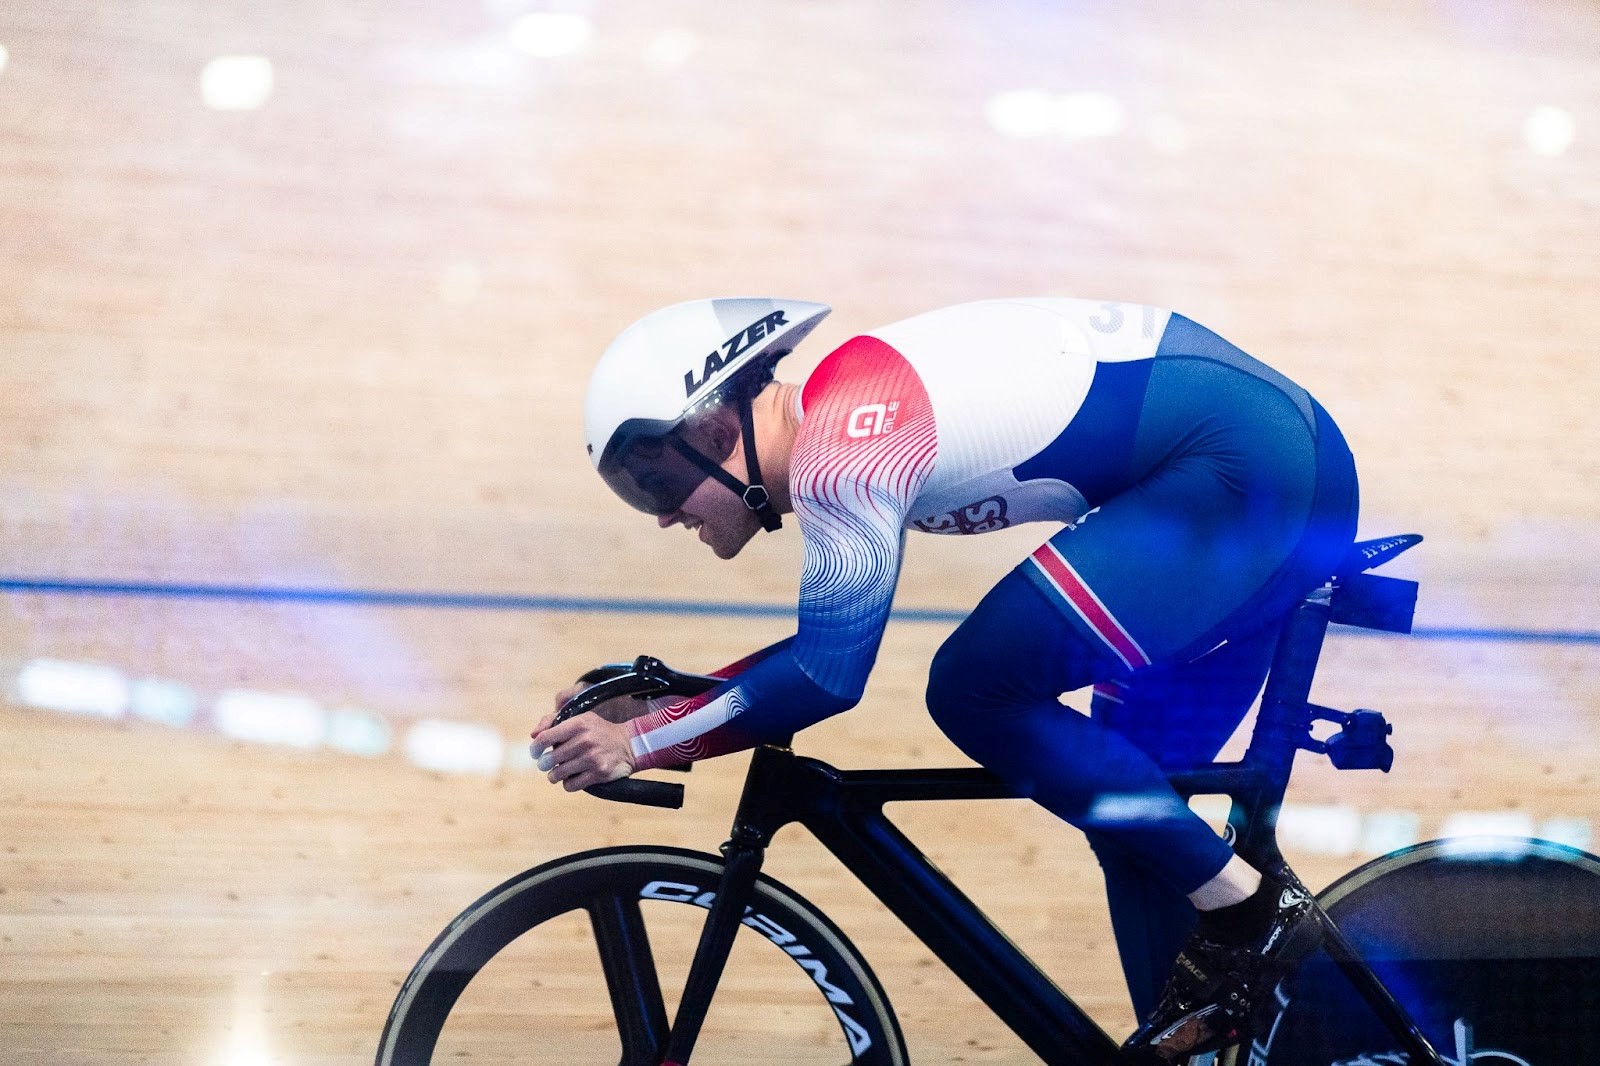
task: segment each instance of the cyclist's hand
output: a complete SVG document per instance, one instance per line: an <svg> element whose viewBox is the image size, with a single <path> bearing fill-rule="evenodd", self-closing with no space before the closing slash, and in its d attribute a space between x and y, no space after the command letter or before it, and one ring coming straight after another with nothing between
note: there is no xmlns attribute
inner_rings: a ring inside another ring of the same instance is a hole
<svg viewBox="0 0 1600 1066"><path fill-rule="evenodd" d="M612 722L625 722L649 712L650 708L649 702L628 696L618 696L606 701L588 712ZM575 683L556 695L555 704L558 711L577 695L590 686L580 683Z"/></svg>
<svg viewBox="0 0 1600 1066"><path fill-rule="evenodd" d="M631 731L624 725L608 721L591 713L579 715L558 725L552 725L554 716L544 717L532 734L532 750L539 768L547 771L550 783L559 783L570 792L626 777L634 771L635 765L631 747Z"/></svg>

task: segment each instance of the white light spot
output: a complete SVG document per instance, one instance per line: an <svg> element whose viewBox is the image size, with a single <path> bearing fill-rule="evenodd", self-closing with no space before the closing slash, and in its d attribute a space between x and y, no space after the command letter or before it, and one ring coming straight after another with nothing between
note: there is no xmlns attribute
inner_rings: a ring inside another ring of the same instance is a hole
<svg viewBox="0 0 1600 1066"><path fill-rule="evenodd" d="M645 59L653 69L664 72L680 68L688 62L698 48L698 37L687 29L675 27L657 34L646 48Z"/></svg>
<svg viewBox="0 0 1600 1066"><path fill-rule="evenodd" d="M1546 820L1540 826L1537 835L1542 839L1583 850L1588 850L1592 840L1592 827L1589 820L1581 817L1559 817Z"/></svg>
<svg viewBox="0 0 1600 1066"><path fill-rule="evenodd" d="M1356 808L1340 805L1284 805L1279 811L1278 838L1284 848L1314 854L1348 856L1355 852L1361 838L1361 818Z"/></svg>
<svg viewBox="0 0 1600 1066"><path fill-rule="evenodd" d="M101 664L49 659L37 659L27 663L18 674L17 687L20 702L33 707L67 713L92 715L107 718L119 718L126 712L129 697L127 681L117 669Z"/></svg>
<svg viewBox="0 0 1600 1066"><path fill-rule="evenodd" d="M447 304L462 305L472 302L479 294L481 287L481 272L477 264L467 261L449 263L439 273L437 282L440 299Z"/></svg>
<svg viewBox="0 0 1600 1066"><path fill-rule="evenodd" d="M441 720L424 720L415 724L407 734L404 746L407 757L420 768L452 773L496 773L504 763L504 745L498 731L488 726Z"/></svg>
<svg viewBox="0 0 1600 1066"><path fill-rule="evenodd" d="M507 744L506 768L515 771L528 771L535 768L535 760L531 750L532 745Z"/></svg>
<svg viewBox="0 0 1600 1066"><path fill-rule="evenodd" d="M207 64L201 74L201 92L204 103L209 107L220 110L251 110L261 107L271 97L274 81L272 64L267 58L258 56L235 55L217 57Z"/></svg>
<svg viewBox="0 0 1600 1066"><path fill-rule="evenodd" d="M187 686L173 681L146 678L134 681L130 687L130 709L133 715L151 721L175 727L186 727L192 720L198 708L198 699L193 690Z"/></svg>
<svg viewBox="0 0 1600 1066"><path fill-rule="evenodd" d="M386 720L372 713L363 710L346 708L330 711L327 723L326 744L332 749L366 757L380 756L389 750L391 742L391 730Z"/></svg>
<svg viewBox="0 0 1600 1066"><path fill-rule="evenodd" d="M510 33L512 46L525 53L538 58L552 58L576 53L585 48L594 28L588 18L580 14L553 12L534 12L522 16L513 23Z"/></svg>
<svg viewBox="0 0 1600 1066"><path fill-rule="evenodd" d="M1110 136L1121 131L1124 125L1124 110L1120 101L1106 93L1094 91L1068 93L1058 99L1056 105L1056 130L1070 139L1084 139Z"/></svg>
<svg viewBox="0 0 1600 1066"><path fill-rule="evenodd" d="M1449 836L1441 841L1441 854L1448 857L1462 859L1486 859L1507 861L1519 859L1534 852L1534 841L1524 836L1503 837L1499 836Z"/></svg>
<svg viewBox="0 0 1600 1066"><path fill-rule="evenodd" d="M1165 114L1151 116L1146 129L1146 136L1152 148L1165 155L1177 155L1186 151L1190 144L1190 135L1186 126L1175 117Z"/></svg>
<svg viewBox="0 0 1600 1066"><path fill-rule="evenodd" d="M0 73L4 72L8 61L9 55L8 51L4 45L0 45Z"/></svg>
<svg viewBox="0 0 1600 1066"><path fill-rule="evenodd" d="M1555 157L1564 154L1572 145L1576 136L1576 123L1571 113L1564 108L1546 105L1535 108L1525 120L1523 130L1526 142L1531 150L1540 155Z"/></svg>
<svg viewBox="0 0 1600 1066"><path fill-rule="evenodd" d="M1155 793L1100 793L1095 799L1088 814L1088 820L1096 825L1123 825L1135 823L1168 821L1178 817L1183 809L1182 802L1169 794Z"/></svg>
<svg viewBox="0 0 1600 1066"><path fill-rule="evenodd" d="M1024 89L1000 93L990 98L986 107L986 116L992 127L1004 135L1021 138L1041 136L1049 132L1053 125L1054 97L1040 90Z"/></svg>
<svg viewBox="0 0 1600 1066"><path fill-rule="evenodd" d="M1512 811L1463 811L1452 815L1445 820L1440 835L1446 838L1499 837L1527 837L1532 835L1534 826L1531 816L1525 813Z"/></svg>
<svg viewBox="0 0 1600 1066"><path fill-rule="evenodd" d="M249 1048L240 1048L231 1052L225 1062L225 1066L272 1066L272 1061L263 1050Z"/></svg>
<svg viewBox="0 0 1600 1066"><path fill-rule="evenodd" d="M986 106L986 116L992 127L1002 134L1022 138L1040 137L1053 134L1070 139L1083 139L1109 136L1122 130L1125 123L1123 106L1115 97L1100 91L1082 91L1063 94L1052 94L1038 89L1023 89L1004 92L991 97Z"/></svg>
<svg viewBox="0 0 1600 1066"><path fill-rule="evenodd" d="M301 695L265 693L243 690L228 690L218 697L213 713L218 732L233 739L307 749L317 747L323 742L327 729L326 714L315 701Z"/></svg>
<svg viewBox="0 0 1600 1066"><path fill-rule="evenodd" d="M1362 831L1361 849L1364 854L1381 855L1417 843L1420 839L1420 818L1416 812L1407 810L1388 810L1374 812L1365 818Z"/></svg>

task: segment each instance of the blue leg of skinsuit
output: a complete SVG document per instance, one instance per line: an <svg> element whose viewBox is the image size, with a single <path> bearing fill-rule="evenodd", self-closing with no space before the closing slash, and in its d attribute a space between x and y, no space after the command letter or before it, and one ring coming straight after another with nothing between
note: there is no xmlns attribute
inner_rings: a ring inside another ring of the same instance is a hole
<svg viewBox="0 0 1600 1066"><path fill-rule="evenodd" d="M1127 681L1096 685L1091 716L1146 752L1164 772L1178 771L1212 761L1238 727L1264 680L1274 648L1274 630L1269 628L1231 642L1195 662L1169 667L1153 666L1130 676ZM1155 876L1102 832L1090 831L1087 836L1104 872L1114 931L1136 1015L1143 1019L1153 1010L1166 976L1195 923L1196 909L1163 877Z"/></svg>
<svg viewBox="0 0 1600 1066"><path fill-rule="evenodd" d="M1068 625L1030 582L1014 571L990 592L933 659L927 699L935 721L968 756L999 773L1049 811L1086 831L1104 869L1119 948L1138 1016L1146 1016L1196 915L1185 894L1214 877L1231 856L1229 847L1173 793L1162 769L1205 761L1224 745L1246 710L1271 647L1270 635L1219 649L1206 667L1150 668L1130 676L1122 664ZM1056 694L1119 675L1129 680L1121 706L1097 697L1094 720L1059 703ZM1163 869L1154 872L1138 855L1163 855Z"/></svg>
<svg viewBox="0 0 1600 1066"><path fill-rule="evenodd" d="M1089 519L1052 537L1051 542L1150 656L1152 664L1134 672L1045 585L1038 569L1026 562L996 585L939 651L930 670L928 709L961 750L1088 835L1105 870L1119 948L1139 1017L1146 1018L1195 915L1185 896L1214 877L1232 857L1231 849L1171 791L1163 770L1210 760L1234 731L1266 673L1277 619L1330 573L1355 533L1356 489L1353 463L1335 425L1310 398L1208 332L1185 321L1174 335L1201 355L1155 360L1148 401L1139 414L1140 447L1151 456L1135 484L1104 501ZM1107 681L1124 682L1120 705L1100 696L1090 718L1060 705L1058 694Z"/></svg>

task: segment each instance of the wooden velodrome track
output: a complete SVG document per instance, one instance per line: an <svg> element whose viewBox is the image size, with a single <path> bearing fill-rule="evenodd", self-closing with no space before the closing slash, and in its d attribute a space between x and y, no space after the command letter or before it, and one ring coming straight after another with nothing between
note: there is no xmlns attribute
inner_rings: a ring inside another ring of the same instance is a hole
<svg viewBox="0 0 1600 1066"><path fill-rule="evenodd" d="M553 690L587 666L646 650L689 668L712 668L790 631L781 615L684 614L685 603L786 604L799 573L796 535L765 539L729 565L616 503L587 469L577 426L580 389L605 340L645 309L696 295L769 292L832 302L837 311L785 372L794 379L851 332L964 298L1049 293L1139 300L1183 309L1309 385L1342 423L1362 465L1365 535L1421 530L1430 541L1392 569L1424 581L1419 638L1333 637L1317 694L1326 704L1380 706L1397 722L1397 772L1338 775L1309 762L1296 782L1290 857L1318 886L1389 845L1495 820L1583 843L1600 812L1600 591L1596 340L1600 333L1600 8L1576 0L1186 4L596 2L555 8L592 20L580 51L544 58L510 46L524 4L13 0L0 11L0 229L0 574L11 584L0 600L0 1059L7 1063L312 1064L369 1060L391 998L414 957L460 907L517 870L577 848L642 840L713 849L724 833L743 758L701 766L680 814L611 807L551 790L513 756ZM1075 832L1018 803L906 813L908 830L1111 1032L1130 1026L1093 861ZM891 626L866 703L804 736L801 749L847 765L929 765L958 759L919 710L923 668L955 615L1049 531L1034 527L982 538L913 540L898 605L944 613ZM1033 1059L821 853L798 837L780 843L768 868L826 907L866 951L896 1001L917 1062L1025 1063ZM207 61L237 53L270 58L274 89L259 110L208 110L198 88ZM463 774L420 768L406 746L416 722L456 722L508 768ZM456 606L324 602L246 594L288 588L524 598ZM483 993L485 1025L556 982L548 965ZM142 596L29 588L50 581L147 584ZM261 719L228 717L241 692L283 696ZM1005 135L1077 115L1094 128ZM161 595L193 585L238 587L239 596ZM309 728L263 744L275 721ZM505 1061L483 1037L473 1061ZM643 597L660 610L608 610Z"/></svg>

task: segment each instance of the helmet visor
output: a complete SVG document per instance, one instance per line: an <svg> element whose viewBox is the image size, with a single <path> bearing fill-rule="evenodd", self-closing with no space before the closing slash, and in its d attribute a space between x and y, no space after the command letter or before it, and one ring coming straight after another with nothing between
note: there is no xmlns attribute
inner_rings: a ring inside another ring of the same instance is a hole
<svg viewBox="0 0 1600 1066"><path fill-rule="evenodd" d="M719 465L726 460L732 449L715 449L704 427L691 419L664 435L641 435L615 439L599 464L599 473L612 490L629 505L648 514L664 516L676 513L709 475L706 467L689 455L692 450L706 465Z"/></svg>

